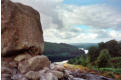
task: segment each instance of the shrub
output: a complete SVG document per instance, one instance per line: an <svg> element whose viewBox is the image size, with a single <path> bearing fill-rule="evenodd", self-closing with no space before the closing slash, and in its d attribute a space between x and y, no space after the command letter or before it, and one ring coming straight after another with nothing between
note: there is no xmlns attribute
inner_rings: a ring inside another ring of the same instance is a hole
<svg viewBox="0 0 121 80"><path fill-rule="evenodd" d="M73 64L75 63L75 60L73 59L69 59L68 63Z"/></svg>
<svg viewBox="0 0 121 80"><path fill-rule="evenodd" d="M69 60L68 63L73 64L86 66L88 65L90 61L89 57L86 57L80 56Z"/></svg>
<svg viewBox="0 0 121 80"><path fill-rule="evenodd" d="M113 67L117 68L121 68L121 57L115 57L111 59L111 64L112 62Z"/></svg>
<svg viewBox="0 0 121 80"><path fill-rule="evenodd" d="M114 73L110 72L106 72L102 75L106 76L104 77L115 78L114 75Z"/></svg>
<svg viewBox="0 0 121 80"><path fill-rule="evenodd" d="M94 62L97 58L99 54L98 51L98 47L93 46L89 48L88 56L90 57L90 62Z"/></svg>
<svg viewBox="0 0 121 80"><path fill-rule="evenodd" d="M103 67L108 67L112 66L110 62L111 61L111 57L108 50L106 49L104 49L100 51L100 54L97 59L95 63L96 63L96 65L98 68Z"/></svg>

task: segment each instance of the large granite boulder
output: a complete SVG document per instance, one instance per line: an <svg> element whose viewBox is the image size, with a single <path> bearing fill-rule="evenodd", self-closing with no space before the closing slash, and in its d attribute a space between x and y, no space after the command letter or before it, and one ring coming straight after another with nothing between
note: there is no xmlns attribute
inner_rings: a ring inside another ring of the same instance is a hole
<svg viewBox="0 0 121 80"><path fill-rule="evenodd" d="M28 50L33 53L36 54L41 54L43 51L44 46L43 35L42 29L40 21L40 16L38 12L32 8L28 6L18 3L14 3L9 0L2 0L2 13L1 15L2 19L1 23L2 21L2 28L1 26L2 32L2 56L13 55L15 55L16 52L18 55L18 52L28 51Z"/></svg>

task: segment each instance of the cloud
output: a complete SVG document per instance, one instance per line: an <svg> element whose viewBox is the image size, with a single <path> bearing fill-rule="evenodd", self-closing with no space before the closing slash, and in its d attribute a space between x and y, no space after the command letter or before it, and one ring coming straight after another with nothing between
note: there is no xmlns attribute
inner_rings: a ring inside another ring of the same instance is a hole
<svg viewBox="0 0 121 80"><path fill-rule="evenodd" d="M35 9L39 11L44 32L44 37L45 41L56 42L77 43L75 42L98 42L108 40L115 38L115 39L119 40L121 36L116 36L121 34L120 29L121 31L121 12L118 11L112 7L105 4L91 5L82 6L63 4L61 3L65 0L11 0L15 2L20 2L31 6ZM85 31L80 27L81 28L74 26L76 25L81 25L90 26L90 29ZM111 29L109 32L108 29ZM118 30L118 34L117 32Z"/></svg>
<svg viewBox="0 0 121 80"><path fill-rule="evenodd" d="M109 33L112 38L119 40L121 40L121 33L114 30L113 31L109 31L111 32Z"/></svg>
<svg viewBox="0 0 121 80"><path fill-rule="evenodd" d="M93 28L102 28L100 29L107 28L111 28L116 29L118 28L119 29L120 24L121 26L121 14L117 11L109 6L103 4L101 5L95 5L83 6L67 5L64 6L59 9L60 11L59 13L63 21L64 25L68 25L69 26L76 24L82 24L87 26L91 26Z"/></svg>
<svg viewBox="0 0 121 80"><path fill-rule="evenodd" d="M84 6L68 5L60 6L60 9L59 7L58 12L59 16L63 23L64 27L60 27L63 28L60 30L66 30L67 33L68 29L71 29L75 28L77 27L73 25L82 25L89 26L90 28L90 30L87 29L85 32L82 30L78 33L79 32L74 32L78 34L76 36L69 38L68 37L68 41L76 42L76 41L79 42L99 42L101 41L113 39L114 37L113 37L108 33L113 30L115 31L119 31L121 30L121 16L120 12L119 12L113 8L109 6L104 4L99 4L101 5L92 5ZM116 39L120 39L120 37L115 36L115 40ZM72 38L76 39L75 40L75 41L73 39ZM120 32L118 33L121 34ZM67 36L69 36L68 34ZM81 26L80 27L81 29Z"/></svg>

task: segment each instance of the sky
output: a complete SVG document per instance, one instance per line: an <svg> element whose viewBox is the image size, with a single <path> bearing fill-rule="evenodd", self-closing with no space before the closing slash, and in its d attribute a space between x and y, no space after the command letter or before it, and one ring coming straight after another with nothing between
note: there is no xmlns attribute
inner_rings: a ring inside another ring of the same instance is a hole
<svg viewBox="0 0 121 80"><path fill-rule="evenodd" d="M15 2L20 2L24 4L28 5L32 7L38 11L40 13L42 26L44 34L44 40L50 42L54 42L61 43L59 42L66 43L96 43L104 41L104 42L112 39L119 40L121 40L121 0L11 0Z"/></svg>

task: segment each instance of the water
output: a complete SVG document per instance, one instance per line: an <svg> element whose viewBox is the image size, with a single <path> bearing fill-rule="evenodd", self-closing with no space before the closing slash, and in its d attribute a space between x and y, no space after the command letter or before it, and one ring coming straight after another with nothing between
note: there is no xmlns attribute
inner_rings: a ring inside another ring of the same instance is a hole
<svg viewBox="0 0 121 80"><path fill-rule="evenodd" d="M74 80L84 80L86 79L78 78L74 78Z"/></svg>

